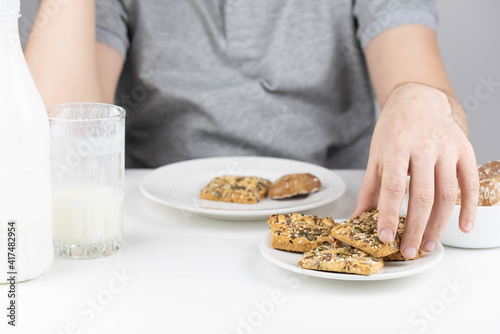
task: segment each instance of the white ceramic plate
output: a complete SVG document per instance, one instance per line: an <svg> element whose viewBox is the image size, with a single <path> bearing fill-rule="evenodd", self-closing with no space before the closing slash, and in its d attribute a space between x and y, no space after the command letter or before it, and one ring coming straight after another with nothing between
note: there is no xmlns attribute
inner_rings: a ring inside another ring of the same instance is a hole
<svg viewBox="0 0 500 334"><path fill-rule="evenodd" d="M253 220L266 219L271 214L297 212L304 210L316 208L332 202L341 197L346 189L345 182L335 173L325 168L311 164L292 160L263 157L221 157L185 161L164 166L153 171L142 180L140 187L143 194L152 200L164 205L208 217L226 220ZM306 197L278 200L273 200L268 197L256 204L243 204L219 202L199 199L199 191L207 185L212 178L223 175L238 175L262 177L274 181L287 173L310 173L318 177L322 184L322 188L319 192L311 194Z"/></svg>
<svg viewBox="0 0 500 334"><path fill-rule="evenodd" d="M434 252L430 253L423 253L419 259L410 261L397 261L385 262L383 268L375 274L368 276L320 271L305 269L298 266L298 262L302 258L302 254L283 251L274 249L271 245L271 236L269 232L262 240L259 247L261 252L267 260L283 268L298 273L310 276L340 280L362 281L381 280L394 279L414 275L429 270L440 262L444 256L444 247L439 243Z"/></svg>

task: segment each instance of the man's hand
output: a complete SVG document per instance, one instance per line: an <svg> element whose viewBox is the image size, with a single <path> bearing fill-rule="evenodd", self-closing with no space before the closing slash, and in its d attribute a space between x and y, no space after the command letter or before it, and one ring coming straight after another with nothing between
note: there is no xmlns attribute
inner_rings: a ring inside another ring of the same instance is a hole
<svg viewBox="0 0 500 334"><path fill-rule="evenodd" d="M379 236L382 242L391 242L394 237L401 205L405 192L407 175L411 176L409 191L410 197L406 228L402 238L401 251L406 258L413 258L419 247L426 251L433 251L444 232L456 200L457 175L462 193L462 204L459 222L462 231L468 232L473 228L478 198L478 174L473 150L467 138L467 121L464 111L455 98L440 56L436 35L432 29L421 25L403 25L385 31L373 39L365 49L366 60L375 92L382 111L373 135L370 156L355 214L374 208L379 204Z"/></svg>
<svg viewBox="0 0 500 334"><path fill-rule="evenodd" d="M471 231L474 223L478 198L478 176L474 152L464 131L455 120L447 95L437 89L421 84L408 83L396 87L389 96L384 106L373 135L367 170L359 196L355 215L379 206L380 211L378 224L379 238L386 243L393 241L397 227L400 209L405 193L407 175L411 175L409 191L409 203L406 229L402 238L401 251L404 257L413 258L420 247L425 251L433 251L443 234L456 201L457 193L457 175L462 193L462 202L459 225L461 230L466 233Z"/></svg>

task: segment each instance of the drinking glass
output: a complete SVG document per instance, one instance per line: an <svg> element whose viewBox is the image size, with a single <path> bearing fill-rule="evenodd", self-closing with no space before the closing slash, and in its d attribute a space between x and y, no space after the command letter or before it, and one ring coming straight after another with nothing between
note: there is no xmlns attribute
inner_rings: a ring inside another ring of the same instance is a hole
<svg viewBox="0 0 500 334"><path fill-rule="evenodd" d="M123 200L124 196L124 154L125 110L115 105L92 103L72 103L49 107L48 112L50 125L51 147L52 206L53 214L53 232L55 253L67 258L84 259L98 258L111 255L119 250L122 246Z"/></svg>

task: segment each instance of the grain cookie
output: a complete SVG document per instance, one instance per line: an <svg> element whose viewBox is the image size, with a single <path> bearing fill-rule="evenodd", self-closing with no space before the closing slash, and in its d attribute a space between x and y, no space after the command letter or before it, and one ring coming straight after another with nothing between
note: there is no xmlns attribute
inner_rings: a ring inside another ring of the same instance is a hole
<svg viewBox="0 0 500 334"><path fill-rule="evenodd" d="M378 237L377 228L378 214L378 210L374 210L362 213L360 216L349 219L349 220L338 225L332 229L332 235L335 239L340 240L349 245L364 251L372 256L381 258L395 253L399 251L400 240L406 221L406 216L400 216L398 229L394 241L388 244L383 243Z"/></svg>
<svg viewBox="0 0 500 334"><path fill-rule="evenodd" d="M381 259L373 257L366 253L358 249L350 247L335 248L327 247L319 247L305 253L298 264L302 268L315 270L348 273L368 276L377 272L383 267L384 261Z"/></svg>
<svg viewBox="0 0 500 334"><path fill-rule="evenodd" d="M212 179L206 187L201 190L200 197L202 199L227 202L250 204L254 204L262 200L266 196L271 183L269 180L257 177L249 176L223 176Z"/></svg>
<svg viewBox="0 0 500 334"><path fill-rule="evenodd" d="M269 216L268 221L271 230L272 242L272 248L295 252L303 252L308 251L319 246L324 246L339 247L342 245L340 241L334 239L331 235L331 229L337 224L330 218L322 218L315 215L304 215L297 213L291 214L274 214Z"/></svg>

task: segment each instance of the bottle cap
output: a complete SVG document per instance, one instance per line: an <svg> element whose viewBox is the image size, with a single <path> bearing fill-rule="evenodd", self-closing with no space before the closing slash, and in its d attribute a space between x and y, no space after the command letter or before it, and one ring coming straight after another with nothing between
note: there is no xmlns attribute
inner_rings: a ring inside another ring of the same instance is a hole
<svg viewBox="0 0 500 334"><path fill-rule="evenodd" d="M14 12L19 13L20 11L20 0L0 0L0 12L8 11L9 12Z"/></svg>

